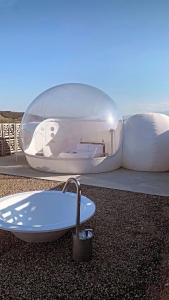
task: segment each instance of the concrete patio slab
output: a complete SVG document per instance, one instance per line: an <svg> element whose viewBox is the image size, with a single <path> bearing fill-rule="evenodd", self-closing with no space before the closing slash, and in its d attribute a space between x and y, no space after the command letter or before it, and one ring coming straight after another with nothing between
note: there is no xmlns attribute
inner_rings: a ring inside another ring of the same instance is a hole
<svg viewBox="0 0 169 300"><path fill-rule="evenodd" d="M82 184L109 188L128 191L139 192L148 194L165 196L169 196L169 172L162 172L158 173L154 172L139 172L123 169L122 168L111 172L97 174L73 175L72 176L77 178ZM12 175L37 178L41 179L59 181L65 182L72 174L63 175L59 174L48 173L35 170L29 167L23 154L24 153L17 153L17 154L0 158L0 174Z"/></svg>

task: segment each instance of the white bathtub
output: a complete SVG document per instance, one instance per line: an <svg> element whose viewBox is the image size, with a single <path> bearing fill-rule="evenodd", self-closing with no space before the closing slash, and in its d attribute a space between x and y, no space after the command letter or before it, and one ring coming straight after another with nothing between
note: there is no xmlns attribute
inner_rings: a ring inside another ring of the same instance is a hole
<svg viewBox="0 0 169 300"><path fill-rule="evenodd" d="M21 239L28 242L43 242L56 240L71 228L75 227L76 213L76 194L68 192L64 193L60 191L29 191L31 192L18 193L0 198L0 229L6 230L12 232L16 236ZM95 212L95 204L91 200L84 196L81 196L80 217L80 224L91 218Z"/></svg>

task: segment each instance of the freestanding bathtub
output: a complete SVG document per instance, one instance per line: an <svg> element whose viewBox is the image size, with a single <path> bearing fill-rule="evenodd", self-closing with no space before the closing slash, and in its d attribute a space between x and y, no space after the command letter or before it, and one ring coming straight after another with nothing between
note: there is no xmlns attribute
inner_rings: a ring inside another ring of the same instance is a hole
<svg viewBox="0 0 169 300"><path fill-rule="evenodd" d="M41 190L37 191L32 191L14 194L0 198L0 229L6 230L12 232L17 237L28 242L41 242L54 241L63 235L71 228L75 227L76 223L76 194L68 192L64 193L61 191L46 191ZM91 218L95 212L95 204L91 200L84 196L81 196L80 213L80 224Z"/></svg>

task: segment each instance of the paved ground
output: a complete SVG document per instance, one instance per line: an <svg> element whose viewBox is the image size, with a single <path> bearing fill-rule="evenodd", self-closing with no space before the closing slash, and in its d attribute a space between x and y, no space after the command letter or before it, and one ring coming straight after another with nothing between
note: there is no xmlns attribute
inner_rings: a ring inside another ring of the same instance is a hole
<svg viewBox="0 0 169 300"><path fill-rule="evenodd" d="M73 176L79 179L81 183L88 185L95 186L110 188L121 190L131 191L164 196L169 196L169 172L162 172L158 173L154 172L139 172L123 169L118 170L106 173L96 174L79 175ZM34 178L39 178L48 180L61 181L66 181L71 175L52 174L38 171L30 168L25 160L23 155L19 153L17 156L13 155L0 158L0 173L3 174L15 175Z"/></svg>
<svg viewBox="0 0 169 300"><path fill-rule="evenodd" d="M72 259L72 237L70 232L56 242L39 244L22 242L6 231L0 231L0 299L8 300L37 299L41 300L66 299L79 300L83 299L140 300L169 300L169 197L156 196L82 185L82 193L92 199L96 204L96 214L85 226L94 228L93 257L89 263L75 263ZM63 184L57 182L13 176L0 175L0 196L33 189L61 189ZM72 185L70 189L74 191Z"/></svg>

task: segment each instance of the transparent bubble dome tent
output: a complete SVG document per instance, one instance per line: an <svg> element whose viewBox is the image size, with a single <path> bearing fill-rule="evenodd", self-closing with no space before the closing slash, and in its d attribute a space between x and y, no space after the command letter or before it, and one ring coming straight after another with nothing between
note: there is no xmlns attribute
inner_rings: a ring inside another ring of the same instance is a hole
<svg viewBox="0 0 169 300"><path fill-rule="evenodd" d="M119 168L121 164L122 148L122 120L116 108L115 104L111 98L99 89L83 84L77 84L65 84L56 86L47 90L38 96L28 107L23 117L21 125L21 132L22 148L29 164L32 168L55 173L69 173L73 174L94 173L109 171Z"/></svg>

